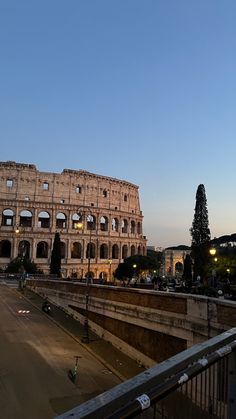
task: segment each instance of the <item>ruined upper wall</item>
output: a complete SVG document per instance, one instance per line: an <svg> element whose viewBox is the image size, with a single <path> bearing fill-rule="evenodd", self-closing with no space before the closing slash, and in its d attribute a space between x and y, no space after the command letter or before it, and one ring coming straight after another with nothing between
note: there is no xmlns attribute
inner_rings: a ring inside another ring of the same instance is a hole
<svg viewBox="0 0 236 419"><path fill-rule="evenodd" d="M82 170L63 169L62 173L42 172L38 171L35 165L9 161L7 162L0 162L0 189L1 199L10 199L49 203L61 203L65 204L98 208L111 209L136 214L140 214L140 208L138 186L128 182L110 177L95 174ZM12 181L11 187L7 183L7 181Z"/></svg>

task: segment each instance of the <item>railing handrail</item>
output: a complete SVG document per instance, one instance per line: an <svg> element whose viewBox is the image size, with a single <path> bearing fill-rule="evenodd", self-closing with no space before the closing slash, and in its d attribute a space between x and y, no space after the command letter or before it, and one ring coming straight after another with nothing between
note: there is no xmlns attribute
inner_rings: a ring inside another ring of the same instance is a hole
<svg viewBox="0 0 236 419"><path fill-rule="evenodd" d="M201 358L209 355L222 348L232 344L236 339L236 328L233 328L209 340L194 346L180 353L157 365L118 385L112 389L100 395L57 417L57 419L66 419L72 417L77 418L92 419L96 416L96 419L103 419L115 412L122 406L126 405L130 400L134 400L143 394L145 394L153 388L157 387L170 377L182 372L192 364Z"/></svg>

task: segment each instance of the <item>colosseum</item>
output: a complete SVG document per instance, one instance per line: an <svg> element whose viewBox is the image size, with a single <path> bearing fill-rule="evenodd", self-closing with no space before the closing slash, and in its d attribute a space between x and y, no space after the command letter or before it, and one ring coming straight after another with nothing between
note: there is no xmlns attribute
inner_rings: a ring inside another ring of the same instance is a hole
<svg viewBox="0 0 236 419"><path fill-rule="evenodd" d="M4 270L12 259L24 255L34 261L45 274L49 273L50 259L55 233L59 231L61 242L61 261L62 275L66 277L74 276L80 278L86 277L89 270L91 277L112 280L115 269L126 257L137 254L146 255L146 238L143 234L142 227L143 218L140 206L138 186L123 180L95 174L82 170L63 169L62 173L39 172L34 164L25 164L8 161L0 162L1 184L0 189L1 193L0 206L1 211L0 268Z"/></svg>

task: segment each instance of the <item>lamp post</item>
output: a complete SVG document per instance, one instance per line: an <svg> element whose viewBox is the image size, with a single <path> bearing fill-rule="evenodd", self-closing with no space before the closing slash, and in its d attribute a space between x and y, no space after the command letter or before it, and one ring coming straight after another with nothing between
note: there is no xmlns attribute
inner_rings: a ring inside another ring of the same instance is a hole
<svg viewBox="0 0 236 419"><path fill-rule="evenodd" d="M214 288L216 285L216 271L215 266L212 270L212 280L213 284L212 284ZM215 264L216 263L218 259L217 258L216 256L215 258L214 255L215 257L216 253L216 249L214 247L209 250L211 257L212 255L214 257L214 259Z"/></svg>
<svg viewBox="0 0 236 419"><path fill-rule="evenodd" d="M19 253L20 259L20 266L19 271L20 275L19 284L19 290L23 290L24 286L25 275L25 271L24 264L23 264L26 253L25 242L24 243L24 238L23 236L23 241L21 242L20 251L20 255ZM18 226L17 225L15 231L16 235L20 234L20 230Z"/></svg>
<svg viewBox="0 0 236 419"><path fill-rule="evenodd" d="M137 265L135 264L133 264L133 273L135 280L136 278L136 271Z"/></svg>
<svg viewBox="0 0 236 419"><path fill-rule="evenodd" d="M88 214L87 219L87 227L89 227L89 235L88 252L87 257L88 255L88 260L87 271L88 269L86 280L86 286L85 305L85 309L84 330L84 334L82 338L82 342L85 343L89 343L90 340L89 335L89 326L88 322L89 308L89 286L91 279L91 274L90 270L91 262L91 242L92 222L92 216Z"/></svg>

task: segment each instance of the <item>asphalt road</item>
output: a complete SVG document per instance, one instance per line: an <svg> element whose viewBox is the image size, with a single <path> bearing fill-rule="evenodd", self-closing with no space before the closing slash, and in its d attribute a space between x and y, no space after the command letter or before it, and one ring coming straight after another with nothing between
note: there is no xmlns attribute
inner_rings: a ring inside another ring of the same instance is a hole
<svg viewBox="0 0 236 419"><path fill-rule="evenodd" d="M17 284L13 280L6 283L0 280L0 303L1 307L0 324L0 417L6 419L50 419L113 387L121 382L119 378L82 345L66 332L55 324L51 319L16 290ZM72 383L68 377L68 371L75 366L75 356L79 356L77 384Z"/></svg>

